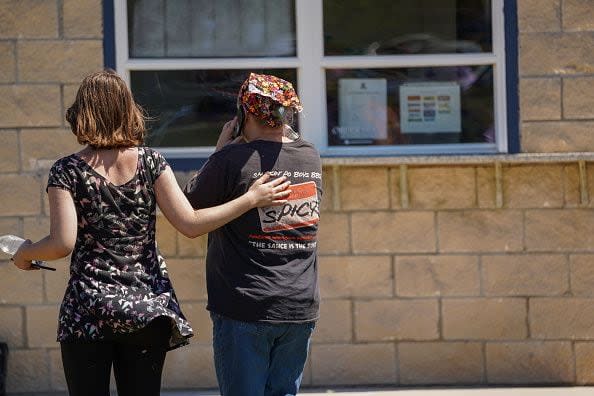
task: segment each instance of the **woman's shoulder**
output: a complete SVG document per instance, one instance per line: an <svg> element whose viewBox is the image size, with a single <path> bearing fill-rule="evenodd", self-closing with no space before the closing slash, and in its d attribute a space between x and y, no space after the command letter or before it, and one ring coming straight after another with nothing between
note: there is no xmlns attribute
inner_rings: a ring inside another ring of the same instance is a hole
<svg viewBox="0 0 594 396"><path fill-rule="evenodd" d="M159 176L169 165L167 161L161 153L151 148L147 147L138 147L138 152L139 160L141 160L141 166L149 173L152 180L155 181Z"/></svg>
<svg viewBox="0 0 594 396"><path fill-rule="evenodd" d="M53 165L52 164L52 169L56 169L61 168L59 169L74 168L72 167L77 168L77 165L80 160L76 152L71 154L63 157L55 161Z"/></svg>
<svg viewBox="0 0 594 396"><path fill-rule="evenodd" d="M139 156L144 157L151 158L155 160L159 160L164 159L163 155L158 151L152 148L144 146L139 146L138 148Z"/></svg>

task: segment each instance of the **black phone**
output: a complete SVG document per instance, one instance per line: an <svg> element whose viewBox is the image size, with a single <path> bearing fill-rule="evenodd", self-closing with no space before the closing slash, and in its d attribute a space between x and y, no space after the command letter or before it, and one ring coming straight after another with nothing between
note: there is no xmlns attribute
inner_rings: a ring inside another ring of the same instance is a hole
<svg viewBox="0 0 594 396"><path fill-rule="evenodd" d="M42 269L52 271L56 271L56 268L50 267L39 263L41 262L34 262L36 261L32 262L31 267L34 268Z"/></svg>
<svg viewBox="0 0 594 396"><path fill-rule="evenodd" d="M242 134L245 122L245 111L242 105L238 105L237 108L237 120L234 131L232 137L234 139L238 137Z"/></svg>

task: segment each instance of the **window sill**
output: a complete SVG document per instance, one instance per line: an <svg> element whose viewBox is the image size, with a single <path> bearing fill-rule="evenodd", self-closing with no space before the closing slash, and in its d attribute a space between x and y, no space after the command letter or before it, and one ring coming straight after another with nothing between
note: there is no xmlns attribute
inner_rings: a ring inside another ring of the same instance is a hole
<svg viewBox="0 0 594 396"><path fill-rule="evenodd" d="M573 152L569 153L532 153L510 154L466 155L431 155L413 156L369 157L322 157L322 165L328 167L337 166L386 166L409 165L475 165L501 163L513 163L517 164L524 163L567 163L585 161L594 162L594 153L586 152Z"/></svg>

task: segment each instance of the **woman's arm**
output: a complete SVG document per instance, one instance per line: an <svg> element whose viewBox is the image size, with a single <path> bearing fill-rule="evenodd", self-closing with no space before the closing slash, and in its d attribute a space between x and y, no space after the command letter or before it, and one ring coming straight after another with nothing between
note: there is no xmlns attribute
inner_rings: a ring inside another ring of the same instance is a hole
<svg viewBox="0 0 594 396"><path fill-rule="evenodd" d="M48 192L50 211L50 234L36 243L29 241L25 242L13 257L14 263L18 268L25 270L31 269L31 260L53 260L65 257L72 252L76 241L77 225L77 215L71 193L61 188L49 187Z"/></svg>
<svg viewBox="0 0 594 396"><path fill-rule="evenodd" d="M267 182L270 176L266 174L255 181L248 192L237 198L224 204L209 208L194 210L183 193L176 180L171 168L167 168L155 182L155 192L158 205L167 219L176 229L189 238L194 238L218 228L253 208L258 207L284 204L290 192L287 188L290 183L283 177Z"/></svg>

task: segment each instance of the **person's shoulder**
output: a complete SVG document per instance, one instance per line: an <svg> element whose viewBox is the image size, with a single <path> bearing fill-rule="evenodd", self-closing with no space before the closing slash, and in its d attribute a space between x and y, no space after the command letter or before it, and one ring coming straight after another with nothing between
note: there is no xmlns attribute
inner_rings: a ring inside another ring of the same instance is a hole
<svg viewBox="0 0 594 396"><path fill-rule="evenodd" d="M63 157L54 162L49 171L48 178L48 187L60 187L72 191L74 185L80 178L80 174L84 168L80 162L82 159L73 153L73 154Z"/></svg>
<svg viewBox="0 0 594 396"><path fill-rule="evenodd" d="M215 152L209 157L209 161L211 161L219 165L222 165L228 163L234 163L235 159L243 157L246 155L249 155L255 151L255 149L252 145L248 144L238 143L231 143L223 147L219 150Z"/></svg>
<svg viewBox="0 0 594 396"><path fill-rule="evenodd" d="M226 145L219 150L212 154L224 158L230 156L236 153L247 151L252 151L255 149L249 144L240 142L238 143L231 143Z"/></svg>
<svg viewBox="0 0 594 396"><path fill-rule="evenodd" d="M140 146L138 147L139 155L142 156L146 156L156 158L164 158L162 154L159 151L149 147L144 146Z"/></svg>
<svg viewBox="0 0 594 396"><path fill-rule="evenodd" d="M72 154L63 157L59 159L54 162L51 168L54 169L58 169L77 168L79 158L76 153L72 153Z"/></svg>
<svg viewBox="0 0 594 396"><path fill-rule="evenodd" d="M295 139L294 143L300 150L309 151L310 151L312 155L315 155L319 157L319 152L313 143L310 142L305 139L301 136L296 140Z"/></svg>
<svg viewBox="0 0 594 396"><path fill-rule="evenodd" d="M150 168L159 168L160 166L164 166L168 165L167 161L161 152L152 148L143 146L138 146L138 156L143 159L147 163Z"/></svg>

